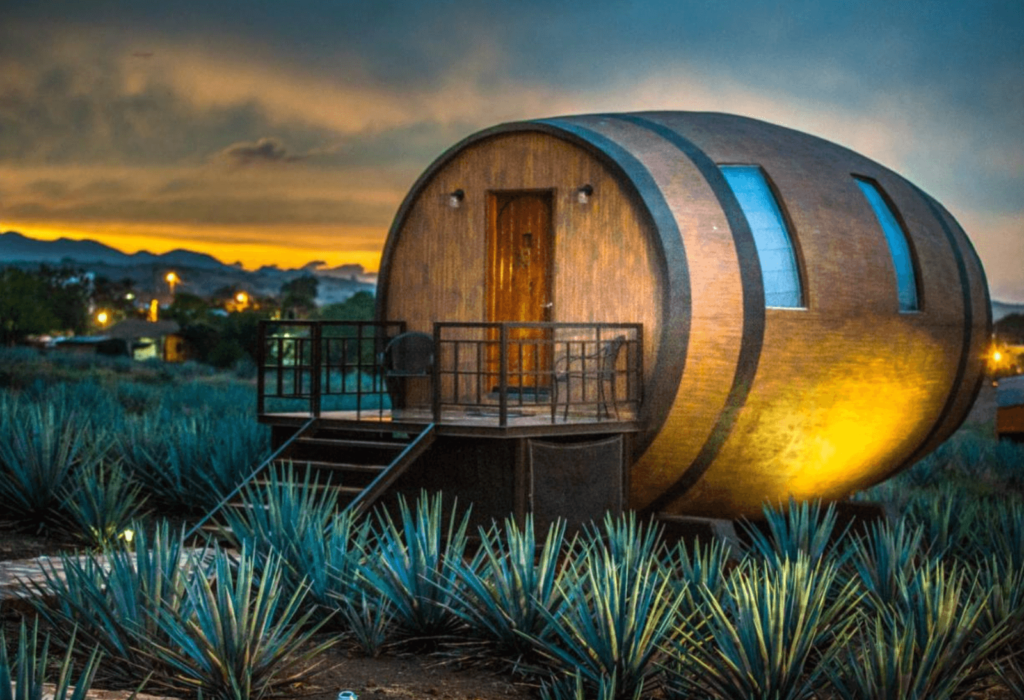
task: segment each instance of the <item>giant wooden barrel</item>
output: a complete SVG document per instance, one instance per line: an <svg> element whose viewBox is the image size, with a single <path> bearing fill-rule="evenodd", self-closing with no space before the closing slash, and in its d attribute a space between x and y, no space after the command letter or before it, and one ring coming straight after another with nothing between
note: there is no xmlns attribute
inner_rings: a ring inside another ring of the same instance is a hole
<svg viewBox="0 0 1024 700"><path fill-rule="evenodd" d="M478 321L487 319L487 234L495 205L518 193L535 193L550 204L550 321L574 322L639 322L644 324L644 403L630 471L630 506L640 510L722 516L756 513L765 501L810 497L837 498L884 479L930 452L961 424L978 393L991 321L984 271L966 235L948 211L912 183L876 162L823 139L754 119L715 113L653 112L562 117L506 124L474 134L447 151L416 182L396 216L381 262L378 314L429 332L433 321Z"/></svg>

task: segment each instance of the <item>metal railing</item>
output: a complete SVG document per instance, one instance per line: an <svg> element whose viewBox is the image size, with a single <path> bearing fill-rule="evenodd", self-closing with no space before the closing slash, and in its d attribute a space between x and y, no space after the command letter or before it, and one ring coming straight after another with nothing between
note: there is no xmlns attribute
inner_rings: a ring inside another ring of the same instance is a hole
<svg viewBox="0 0 1024 700"><path fill-rule="evenodd" d="M365 412L380 416L391 409L386 384L377 360L390 339L406 330L404 322L333 321L263 321L260 325L257 413L301 413L319 417L323 411L355 411L360 418Z"/></svg>
<svg viewBox="0 0 1024 700"><path fill-rule="evenodd" d="M572 422L602 420L633 420L638 415L642 399L643 333L642 324L614 323L469 323L442 322L433 324L436 352L432 410L435 422L441 422L446 414L497 418L498 426L507 426L510 418L543 413L550 416L550 422Z"/></svg>
<svg viewBox="0 0 1024 700"><path fill-rule="evenodd" d="M415 378L390 376L381 365L382 352L390 341L407 330L404 322L273 321L261 323L257 410L260 415L291 413L319 417L325 411L352 411L357 420L416 415L438 424L466 421L507 427L514 418L542 416L552 424L637 419L643 397L643 324L619 323L478 323L438 322L433 324L434 361L431 375Z"/></svg>

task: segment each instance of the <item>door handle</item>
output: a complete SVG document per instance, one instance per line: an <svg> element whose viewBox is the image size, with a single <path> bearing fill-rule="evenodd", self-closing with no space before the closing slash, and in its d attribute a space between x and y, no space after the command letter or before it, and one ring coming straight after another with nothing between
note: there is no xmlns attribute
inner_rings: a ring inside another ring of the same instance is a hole
<svg viewBox="0 0 1024 700"><path fill-rule="evenodd" d="M549 302L547 303L542 305L542 308L549 309L553 307L553 302Z"/></svg>

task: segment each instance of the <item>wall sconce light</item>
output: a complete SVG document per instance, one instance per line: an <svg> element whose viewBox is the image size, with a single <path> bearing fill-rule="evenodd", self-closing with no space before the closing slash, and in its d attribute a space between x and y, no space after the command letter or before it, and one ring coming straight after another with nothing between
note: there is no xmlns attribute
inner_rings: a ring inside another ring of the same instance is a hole
<svg viewBox="0 0 1024 700"><path fill-rule="evenodd" d="M589 183L579 188L576 192L576 197L579 204L584 205L589 202L593 194L593 188Z"/></svg>
<svg viewBox="0 0 1024 700"><path fill-rule="evenodd" d="M461 189L457 189L448 195L448 206L454 209L456 209L460 207L465 197L465 192Z"/></svg>

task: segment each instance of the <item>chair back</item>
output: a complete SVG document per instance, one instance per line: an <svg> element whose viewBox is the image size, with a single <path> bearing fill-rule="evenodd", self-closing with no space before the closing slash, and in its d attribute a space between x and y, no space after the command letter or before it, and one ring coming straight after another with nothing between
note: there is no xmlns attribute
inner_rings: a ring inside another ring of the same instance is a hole
<svg viewBox="0 0 1024 700"><path fill-rule="evenodd" d="M406 332L396 336L389 341L381 355L380 362L387 376L397 377L406 376L426 376L430 374L434 363L434 340L431 335L420 332Z"/></svg>
<svg viewBox="0 0 1024 700"><path fill-rule="evenodd" d="M615 338L604 343L600 352L600 373L609 378L613 377L616 370L619 355L622 349L626 344L626 336L620 335Z"/></svg>

